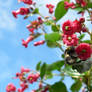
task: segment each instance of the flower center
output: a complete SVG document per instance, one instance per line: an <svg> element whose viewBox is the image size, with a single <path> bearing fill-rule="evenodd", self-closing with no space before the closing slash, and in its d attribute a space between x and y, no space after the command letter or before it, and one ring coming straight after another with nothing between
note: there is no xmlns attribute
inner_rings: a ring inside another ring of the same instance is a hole
<svg viewBox="0 0 92 92"><path fill-rule="evenodd" d="M87 51L84 49L83 48L82 53L85 53Z"/></svg>
<svg viewBox="0 0 92 92"><path fill-rule="evenodd" d="M65 28L68 32L69 27L70 26L66 26Z"/></svg>
<svg viewBox="0 0 92 92"><path fill-rule="evenodd" d="M32 80L32 77L29 79Z"/></svg>
<svg viewBox="0 0 92 92"><path fill-rule="evenodd" d="M12 86L8 86L8 89L12 88L10 87Z"/></svg>
<svg viewBox="0 0 92 92"><path fill-rule="evenodd" d="M72 38L70 37L68 37L68 39L70 42Z"/></svg>

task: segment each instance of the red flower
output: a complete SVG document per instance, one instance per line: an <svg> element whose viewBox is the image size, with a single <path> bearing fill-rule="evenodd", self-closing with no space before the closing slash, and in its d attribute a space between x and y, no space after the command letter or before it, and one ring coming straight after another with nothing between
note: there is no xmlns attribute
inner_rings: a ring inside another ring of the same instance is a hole
<svg viewBox="0 0 92 92"><path fill-rule="evenodd" d="M18 88L18 92L25 92L20 88Z"/></svg>
<svg viewBox="0 0 92 92"><path fill-rule="evenodd" d="M31 74L33 73L29 74L27 78L28 82L32 84L33 83L37 81L37 79L41 76L37 73L38 74Z"/></svg>
<svg viewBox="0 0 92 92"><path fill-rule="evenodd" d="M81 5L81 7L83 7L87 6L87 2L84 0L76 0L77 3Z"/></svg>
<svg viewBox="0 0 92 92"><path fill-rule="evenodd" d="M12 11L13 16L14 16L16 19L18 14L22 15L25 15L31 12L29 10L28 8L21 7L23 8L20 8L20 9L16 11Z"/></svg>
<svg viewBox="0 0 92 92"><path fill-rule="evenodd" d="M6 88L6 92L15 92L16 91L16 87L13 85L15 84L9 83Z"/></svg>
<svg viewBox="0 0 92 92"><path fill-rule="evenodd" d="M79 20L80 23L84 23L85 22L85 18L83 17L82 16Z"/></svg>
<svg viewBox="0 0 92 92"><path fill-rule="evenodd" d="M23 38L22 43L22 45L25 46L26 49L28 47L28 43L34 39L34 36L29 36L26 40L26 42Z"/></svg>
<svg viewBox="0 0 92 92"><path fill-rule="evenodd" d="M63 38L63 43L67 45L68 46L76 46L78 43L78 39L76 35L74 34L72 35L64 35Z"/></svg>
<svg viewBox="0 0 92 92"><path fill-rule="evenodd" d="M53 12L54 5L50 4L48 4L45 6L49 9L49 13L52 14Z"/></svg>
<svg viewBox="0 0 92 92"><path fill-rule="evenodd" d="M77 32L81 32L82 28L82 23L81 25L80 21L76 20L74 22L73 20L73 25L72 26L74 31Z"/></svg>
<svg viewBox="0 0 92 92"><path fill-rule="evenodd" d="M18 2L24 2L26 4L30 5L34 2L31 0L18 0Z"/></svg>
<svg viewBox="0 0 92 92"><path fill-rule="evenodd" d="M34 45L35 46L41 45L45 43L45 41L43 40L41 41L35 42Z"/></svg>
<svg viewBox="0 0 92 92"><path fill-rule="evenodd" d="M71 9L76 8L74 3L72 2L70 3L66 1L64 3L65 9L71 8L73 8Z"/></svg>
<svg viewBox="0 0 92 92"><path fill-rule="evenodd" d="M22 87L22 91L26 90L28 88L28 84L26 83L21 83L20 86Z"/></svg>
<svg viewBox="0 0 92 92"><path fill-rule="evenodd" d="M74 31L72 25L73 25L72 21L68 20L65 22L64 23L62 27L63 31L65 35L70 35L74 34Z"/></svg>
<svg viewBox="0 0 92 92"><path fill-rule="evenodd" d="M26 73L30 72L30 69L22 67L21 68L21 73Z"/></svg>
<svg viewBox="0 0 92 92"><path fill-rule="evenodd" d="M92 50L90 45L86 43L81 43L76 49L76 54L77 52L78 56L81 60L85 60L91 57Z"/></svg>

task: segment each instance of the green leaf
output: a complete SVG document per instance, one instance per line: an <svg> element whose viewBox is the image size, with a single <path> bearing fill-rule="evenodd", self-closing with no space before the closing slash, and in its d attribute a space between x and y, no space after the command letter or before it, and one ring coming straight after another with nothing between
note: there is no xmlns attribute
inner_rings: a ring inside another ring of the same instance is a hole
<svg viewBox="0 0 92 92"><path fill-rule="evenodd" d="M44 63L41 67L40 72L40 76L42 80L46 72L46 63Z"/></svg>
<svg viewBox="0 0 92 92"><path fill-rule="evenodd" d="M49 71L46 71L45 79L46 77L46 79L50 79L53 78L53 74Z"/></svg>
<svg viewBox="0 0 92 92"><path fill-rule="evenodd" d="M91 44L92 43L91 40L83 40L82 43L87 43Z"/></svg>
<svg viewBox="0 0 92 92"><path fill-rule="evenodd" d="M55 32L48 34L45 35L45 39L48 41L55 42L59 40L60 40L61 36L59 33Z"/></svg>
<svg viewBox="0 0 92 92"><path fill-rule="evenodd" d="M36 70L39 71L40 69L41 61L37 63L39 64L36 65Z"/></svg>
<svg viewBox="0 0 92 92"><path fill-rule="evenodd" d="M64 83L60 81L58 82L57 82L53 85L51 86L50 91L51 92L67 92L67 89Z"/></svg>
<svg viewBox="0 0 92 92"><path fill-rule="evenodd" d="M85 37L85 34L82 34L78 37L80 41Z"/></svg>
<svg viewBox="0 0 92 92"><path fill-rule="evenodd" d="M53 25L52 27L52 31L55 32L59 32L60 28L60 25Z"/></svg>
<svg viewBox="0 0 92 92"><path fill-rule="evenodd" d="M51 48L54 48L59 47L59 44L56 42L47 41L47 46Z"/></svg>
<svg viewBox="0 0 92 92"><path fill-rule="evenodd" d="M82 7L78 7L73 10L75 10L79 12L82 12L84 9Z"/></svg>
<svg viewBox="0 0 92 92"><path fill-rule="evenodd" d="M92 2L89 2L88 4L88 8L92 8Z"/></svg>
<svg viewBox="0 0 92 92"><path fill-rule="evenodd" d="M56 70L60 71L61 67L64 65L64 61L62 60L58 60L60 61L57 61L47 66L47 71L52 71Z"/></svg>
<svg viewBox="0 0 92 92"><path fill-rule="evenodd" d="M64 5L64 1L60 1L57 5L55 11L55 13L56 21L60 20L67 12L67 10L65 10Z"/></svg>
<svg viewBox="0 0 92 92"><path fill-rule="evenodd" d="M39 9L37 7L33 12L33 14L38 14L39 13Z"/></svg>
<svg viewBox="0 0 92 92"><path fill-rule="evenodd" d="M70 87L72 88L70 88L72 92L78 92L82 86L82 82L81 81L77 81Z"/></svg>

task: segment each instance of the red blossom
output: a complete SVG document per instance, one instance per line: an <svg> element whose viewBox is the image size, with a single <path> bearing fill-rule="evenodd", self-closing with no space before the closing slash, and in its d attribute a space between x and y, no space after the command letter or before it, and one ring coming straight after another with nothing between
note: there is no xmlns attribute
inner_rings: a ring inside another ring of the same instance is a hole
<svg viewBox="0 0 92 92"><path fill-rule="evenodd" d="M18 14L22 15L26 15L26 14L30 13L29 8L27 8L21 7L20 9L16 11L12 11L13 16L14 16L16 19Z"/></svg>
<svg viewBox="0 0 92 92"><path fill-rule="evenodd" d="M70 35L74 34L75 31L73 29L72 25L73 25L72 21L68 20L65 22L64 21L62 28L65 35Z"/></svg>
<svg viewBox="0 0 92 92"><path fill-rule="evenodd" d="M22 67L21 68L21 73L26 73L30 72L30 69Z"/></svg>
<svg viewBox="0 0 92 92"><path fill-rule="evenodd" d="M79 58L83 60L85 60L91 57L92 50L90 45L86 43L81 43L76 49L76 53L77 53Z"/></svg>
<svg viewBox="0 0 92 92"><path fill-rule="evenodd" d="M16 91L16 87L13 85L15 84L9 83L6 88L6 92L15 92Z"/></svg>
<svg viewBox="0 0 92 92"><path fill-rule="evenodd" d="M28 47L28 43L34 39L34 36L30 36L25 40L27 41L23 40L22 41L22 45L25 46L26 49Z"/></svg>
<svg viewBox="0 0 92 92"><path fill-rule="evenodd" d="M50 4L46 4L46 6L49 10L49 13L52 14L54 12L53 7L54 9L54 5Z"/></svg>
<svg viewBox="0 0 92 92"><path fill-rule="evenodd" d="M35 41L34 46L42 45L46 42L43 40L41 41L36 42Z"/></svg>
<svg viewBox="0 0 92 92"><path fill-rule="evenodd" d="M68 46L76 46L78 43L78 39L76 35L74 34L72 35L64 35L63 38L63 43L67 45Z"/></svg>
<svg viewBox="0 0 92 92"><path fill-rule="evenodd" d="M76 4L77 2L80 6L81 4L81 7L83 7L87 6L87 4L86 0L76 0Z"/></svg>
<svg viewBox="0 0 92 92"><path fill-rule="evenodd" d="M72 9L76 8L75 4L72 2L70 3L67 1L64 2L65 9L72 8Z"/></svg>
<svg viewBox="0 0 92 92"><path fill-rule="evenodd" d="M31 0L18 0L18 2L24 2L26 4L30 5L34 2Z"/></svg>
<svg viewBox="0 0 92 92"><path fill-rule="evenodd" d="M80 33L82 29L82 23L81 25L80 21L76 20L74 21L73 22L72 26L74 31L77 32L79 32Z"/></svg>

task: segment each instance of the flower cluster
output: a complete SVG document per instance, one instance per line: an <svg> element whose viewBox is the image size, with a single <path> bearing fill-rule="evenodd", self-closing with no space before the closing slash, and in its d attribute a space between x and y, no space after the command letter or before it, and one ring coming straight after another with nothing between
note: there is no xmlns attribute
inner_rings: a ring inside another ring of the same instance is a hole
<svg viewBox="0 0 92 92"><path fill-rule="evenodd" d="M28 88L30 84L34 84L33 83L38 81L39 83L39 88L37 90L40 90L40 92L47 92L49 88L47 85L45 87L40 79L40 74L38 72L31 70L27 68L21 67L21 71L17 73L16 72L16 76L12 78L15 79L19 79L20 81L20 88L16 88L16 87L13 83L9 83L6 87L6 92L17 92L15 91L19 92L23 92ZM30 92L38 92L35 90L33 90ZM38 80L39 78L39 82Z"/></svg>
<svg viewBox="0 0 92 92"><path fill-rule="evenodd" d="M76 52L78 56L81 60L85 60L89 58L90 58L92 53L90 44L84 43L78 44L78 39L76 34L75 33L87 32L87 29L84 24L85 20L86 19L82 17L78 20L76 20L72 21L68 20L65 22L64 22L62 27L63 33L62 38L63 36L62 40L63 38L63 43L67 45L68 46L78 46L76 48Z"/></svg>
<svg viewBox="0 0 92 92"><path fill-rule="evenodd" d="M87 5L87 0L75 0L76 2L77 3L71 2L70 3L67 1L64 2L65 8L65 9L72 8L73 9L79 7L77 6L86 7Z"/></svg>

